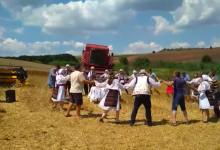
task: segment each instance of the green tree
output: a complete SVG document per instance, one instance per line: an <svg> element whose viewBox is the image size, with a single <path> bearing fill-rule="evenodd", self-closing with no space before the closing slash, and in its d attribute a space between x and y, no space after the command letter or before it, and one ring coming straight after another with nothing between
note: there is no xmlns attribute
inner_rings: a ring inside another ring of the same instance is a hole
<svg viewBox="0 0 220 150"><path fill-rule="evenodd" d="M136 67L143 67L141 66L146 67L147 67L151 64L150 63L149 59L145 58L138 58L134 60L133 65Z"/></svg>
<svg viewBox="0 0 220 150"><path fill-rule="evenodd" d="M121 64L126 65L130 64L129 63L127 57L121 57L119 60Z"/></svg>
<svg viewBox="0 0 220 150"><path fill-rule="evenodd" d="M212 62L212 58L208 55L204 55L202 58L201 62L204 63L211 63Z"/></svg>

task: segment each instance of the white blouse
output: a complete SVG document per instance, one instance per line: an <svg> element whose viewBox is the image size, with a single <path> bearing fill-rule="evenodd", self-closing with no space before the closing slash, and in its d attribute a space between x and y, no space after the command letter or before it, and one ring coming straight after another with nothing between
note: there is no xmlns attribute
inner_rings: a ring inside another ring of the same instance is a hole
<svg viewBox="0 0 220 150"><path fill-rule="evenodd" d="M108 84L108 80L110 79L108 79L104 82L100 83L96 81L95 80L95 85L98 87L106 87L104 88L109 89L121 91L122 88L123 90L123 85L119 83L118 79L114 79L111 85Z"/></svg>
<svg viewBox="0 0 220 150"><path fill-rule="evenodd" d="M203 81L199 86L198 88L198 92L201 93L205 93L205 91L210 89L210 85L207 81Z"/></svg>
<svg viewBox="0 0 220 150"><path fill-rule="evenodd" d="M56 78L56 84L67 84L65 83L69 80L70 76L70 75L65 76L61 75L57 75Z"/></svg>

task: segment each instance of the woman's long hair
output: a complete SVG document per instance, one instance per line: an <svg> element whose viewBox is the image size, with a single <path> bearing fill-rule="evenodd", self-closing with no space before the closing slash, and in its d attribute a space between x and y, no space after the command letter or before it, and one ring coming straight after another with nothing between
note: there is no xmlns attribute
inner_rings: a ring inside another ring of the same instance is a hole
<svg viewBox="0 0 220 150"><path fill-rule="evenodd" d="M110 86L112 84L114 79L116 79L114 72L110 72L109 76L108 83Z"/></svg>

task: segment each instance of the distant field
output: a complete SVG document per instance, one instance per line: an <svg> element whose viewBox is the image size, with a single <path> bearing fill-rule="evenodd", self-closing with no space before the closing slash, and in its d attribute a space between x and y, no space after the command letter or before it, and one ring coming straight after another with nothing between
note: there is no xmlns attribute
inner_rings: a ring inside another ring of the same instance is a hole
<svg viewBox="0 0 220 150"><path fill-rule="evenodd" d="M6 59L0 58L0 65L9 65L18 66L22 66L26 69L29 70L44 71L48 71L54 66L48 65L47 65L36 63L26 61L16 60Z"/></svg>
<svg viewBox="0 0 220 150"><path fill-rule="evenodd" d="M213 61L220 62L220 48L215 48L217 49L195 49L191 50L175 51L171 51L155 53L145 54L141 54L129 56L127 56L129 62L132 63L135 59L140 57L141 58L147 58L151 61L161 61L159 60L165 61L182 62L189 62L187 61L196 62L200 62L202 57L205 55L210 55L208 56L212 57ZM118 58L114 58L114 62L116 65L119 61L119 58L121 57L116 57Z"/></svg>

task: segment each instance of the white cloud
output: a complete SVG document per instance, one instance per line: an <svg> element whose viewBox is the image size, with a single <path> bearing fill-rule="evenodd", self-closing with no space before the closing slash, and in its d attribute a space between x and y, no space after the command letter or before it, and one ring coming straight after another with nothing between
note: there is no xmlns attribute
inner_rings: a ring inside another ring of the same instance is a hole
<svg viewBox="0 0 220 150"><path fill-rule="evenodd" d="M155 16L153 17L156 22L155 33L156 34L162 33L164 31L168 31L172 33L178 33L183 30L189 28L195 28L207 26L215 26L220 25L220 15L219 17L220 11L220 1L218 0L184 0L181 7L179 7L175 10L170 12L173 18L174 23L170 24L166 19L162 17L155 19Z"/></svg>
<svg viewBox="0 0 220 150"><path fill-rule="evenodd" d="M65 41L64 40L63 45L68 46L74 46L74 41Z"/></svg>
<svg viewBox="0 0 220 150"><path fill-rule="evenodd" d="M177 42L172 42L174 43L171 43L170 47L173 48L186 48L190 47L190 44L186 42L181 43Z"/></svg>
<svg viewBox="0 0 220 150"><path fill-rule="evenodd" d="M220 47L220 39L214 38L212 40L212 47Z"/></svg>
<svg viewBox="0 0 220 150"><path fill-rule="evenodd" d="M154 34L157 35L161 33L170 32L174 34L177 33L182 32L182 30L176 28L175 25L170 24L166 19L161 16L153 16L152 18L154 19L156 23L155 28Z"/></svg>
<svg viewBox="0 0 220 150"><path fill-rule="evenodd" d="M14 31L14 32L19 34L23 34L24 28L18 28L12 31Z"/></svg>
<svg viewBox="0 0 220 150"><path fill-rule="evenodd" d="M0 0L1 5L6 9L10 11L15 19L22 21L23 25L41 27L43 32L48 34L61 35L69 35L73 36L75 35L84 37L96 33L116 33L119 28L123 25L129 21L139 12L147 11L151 10L164 11L169 11L174 10L181 5L183 0L168 0L164 1L158 0L105 0L96 0L76 1L71 1L67 3L63 3L47 5L42 5L45 0L32 1L28 0Z"/></svg>
<svg viewBox="0 0 220 150"><path fill-rule="evenodd" d="M76 56L81 55L81 52L72 50L68 50L70 51L66 51L65 53L70 54Z"/></svg>
<svg viewBox="0 0 220 150"><path fill-rule="evenodd" d="M109 50L113 50L113 45L110 45L108 46Z"/></svg>
<svg viewBox="0 0 220 150"><path fill-rule="evenodd" d="M43 42L27 43L22 42L17 40L18 39L6 38L2 38L4 37L0 38L0 50L1 56L11 56L28 55L39 55L50 54L54 54L54 51L51 49L54 47L56 47L60 45L60 42L56 41L52 42L48 41ZM4 28L0 28L0 33L2 33L2 31L6 31L2 29Z"/></svg>
<svg viewBox="0 0 220 150"><path fill-rule="evenodd" d="M62 44L66 46L71 46L75 48L76 49L81 49L85 48L86 44L82 42L74 42L73 40L71 41L64 41Z"/></svg>
<svg viewBox="0 0 220 150"><path fill-rule="evenodd" d="M129 44L127 48L124 48L126 49L122 52L125 54L137 54L152 53L154 51L158 51L163 49L163 47L153 42L149 43L151 44L146 44L146 43L139 41L141 42L137 42Z"/></svg>
<svg viewBox="0 0 220 150"><path fill-rule="evenodd" d="M206 44L204 44L206 43L202 41L197 43L197 47L202 48L204 48Z"/></svg>
<svg viewBox="0 0 220 150"><path fill-rule="evenodd" d="M76 42L74 46L76 49L81 49L85 48L85 44L82 42Z"/></svg>

